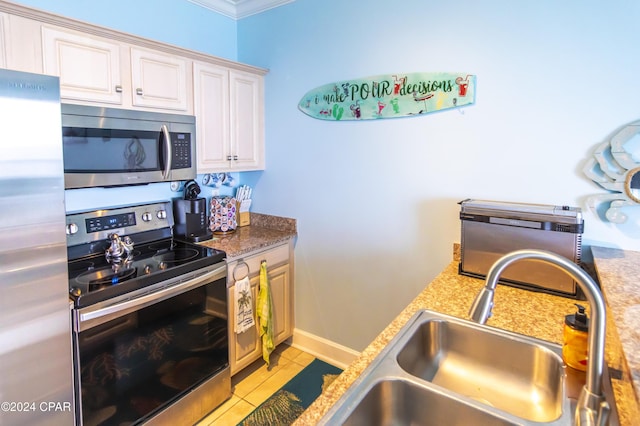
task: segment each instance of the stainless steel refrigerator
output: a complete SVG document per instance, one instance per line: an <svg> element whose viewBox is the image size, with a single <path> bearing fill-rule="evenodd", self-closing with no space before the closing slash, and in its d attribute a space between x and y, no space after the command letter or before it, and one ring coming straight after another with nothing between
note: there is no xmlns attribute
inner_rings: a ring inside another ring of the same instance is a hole
<svg viewBox="0 0 640 426"><path fill-rule="evenodd" d="M0 69L0 425L74 425L72 358L65 227L64 185L62 153L59 78Z"/></svg>

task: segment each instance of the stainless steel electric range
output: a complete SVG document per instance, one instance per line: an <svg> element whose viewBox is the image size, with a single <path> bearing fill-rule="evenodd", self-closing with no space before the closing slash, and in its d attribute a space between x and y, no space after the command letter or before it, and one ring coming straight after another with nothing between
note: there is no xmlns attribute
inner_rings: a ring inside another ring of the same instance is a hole
<svg viewBox="0 0 640 426"><path fill-rule="evenodd" d="M77 416L78 424L91 425L150 424L193 424L232 395L228 357L226 271L225 252L174 239L172 205L170 201L67 214L66 223L70 298L73 304L72 313Z"/></svg>

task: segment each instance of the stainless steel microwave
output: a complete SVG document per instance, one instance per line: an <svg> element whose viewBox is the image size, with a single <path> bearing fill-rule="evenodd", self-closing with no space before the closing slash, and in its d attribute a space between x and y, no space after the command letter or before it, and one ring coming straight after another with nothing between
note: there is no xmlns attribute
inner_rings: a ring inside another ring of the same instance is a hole
<svg viewBox="0 0 640 426"><path fill-rule="evenodd" d="M187 115L170 114L68 104L62 104L62 121L63 153L65 189L132 185L194 179L196 175L195 138L195 117Z"/></svg>

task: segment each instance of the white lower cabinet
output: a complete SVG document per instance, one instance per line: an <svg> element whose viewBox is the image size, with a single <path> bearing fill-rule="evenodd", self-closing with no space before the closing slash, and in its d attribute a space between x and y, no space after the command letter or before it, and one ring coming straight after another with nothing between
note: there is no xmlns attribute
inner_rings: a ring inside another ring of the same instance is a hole
<svg viewBox="0 0 640 426"><path fill-rule="evenodd" d="M235 291L235 279L241 279L249 273L251 284L254 319L257 326L256 305L259 289L259 279L260 263L263 259L267 261L267 269L272 298L273 312L274 344L279 344L293 335L293 298L292 271L293 260L292 255L292 242L254 254L252 252L248 257L231 261L228 266L228 301L229 323L229 351L231 375L235 374L256 360L262 357L262 343L257 327L253 327L239 334L235 333L234 324L236 314L234 305Z"/></svg>

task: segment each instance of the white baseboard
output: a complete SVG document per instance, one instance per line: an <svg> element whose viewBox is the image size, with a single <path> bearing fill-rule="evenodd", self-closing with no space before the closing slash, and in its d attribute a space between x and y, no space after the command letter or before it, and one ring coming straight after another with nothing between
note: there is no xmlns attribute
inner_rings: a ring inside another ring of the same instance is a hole
<svg viewBox="0 0 640 426"><path fill-rule="evenodd" d="M289 344L294 347L310 354L324 361L344 370L361 354L349 348L299 329L294 329L293 335L290 339Z"/></svg>

